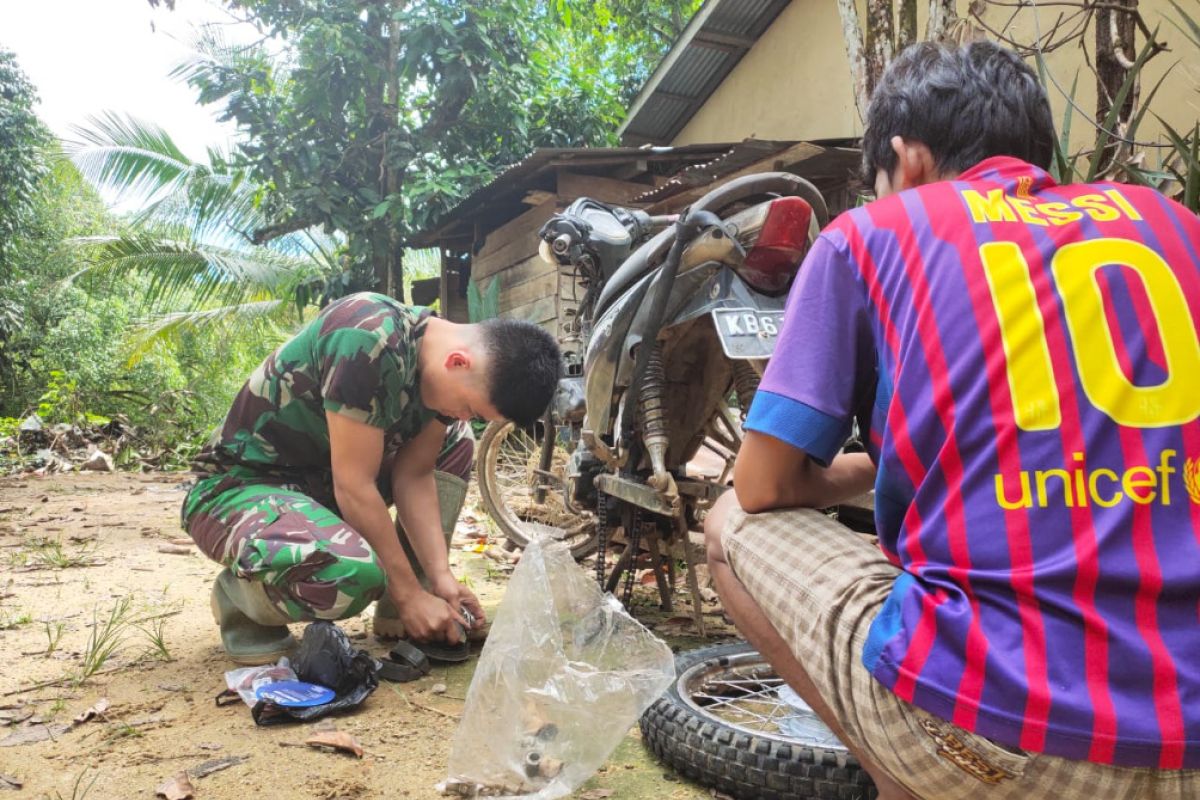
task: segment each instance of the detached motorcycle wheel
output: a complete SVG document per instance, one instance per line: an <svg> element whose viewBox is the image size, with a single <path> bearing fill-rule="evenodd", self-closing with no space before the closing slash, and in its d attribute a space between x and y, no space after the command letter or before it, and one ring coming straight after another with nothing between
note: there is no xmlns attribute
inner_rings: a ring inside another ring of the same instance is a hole
<svg viewBox="0 0 1200 800"><path fill-rule="evenodd" d="M560 489L538 474L542 449L547 436L553 441L556 427L543 419L536 423L532 433L518 429L512 422L491 422L480 439L477 460L477 472L482 503L513 547L522 548L528 545L531 536L550 538L566 542L574 558L581 559L595 551L597 544L595 521L590 516L577 514L566 509ZM549 472L561 475L566 465L566 452L556 446ZM539 500L539 486L544 487Z"/></svg>
<svg viewBox="0 0 1200 800"><path fill-rule="evenodd" d="M644 741L662 761L690 778L739 799L867 800L878 796L870 778L847 749L811 713L774 672L770 665L746 641L688 651L676 657L677 681L642 715L640 726Z"/></svg>

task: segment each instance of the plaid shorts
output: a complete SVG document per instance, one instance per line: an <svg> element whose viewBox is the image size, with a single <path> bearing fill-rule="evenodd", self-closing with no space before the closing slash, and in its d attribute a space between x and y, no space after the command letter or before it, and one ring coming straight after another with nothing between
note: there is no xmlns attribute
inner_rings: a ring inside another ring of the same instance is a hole
<svg viewBox="0 0 1200 800"><path fill-rule="evenodd" d="M753 515L734 509L721 536L727 562L797 658L855 745L916 797L944 800L1023 800L1030 798L1112 800L1200 798L1200 770L1166 770L1109 766L1013 749L955 726L901 700L871 676L860 659L871 624L884 603L899 572L867 537L853 532L822 513L807 509L794 509Z"/></svg>

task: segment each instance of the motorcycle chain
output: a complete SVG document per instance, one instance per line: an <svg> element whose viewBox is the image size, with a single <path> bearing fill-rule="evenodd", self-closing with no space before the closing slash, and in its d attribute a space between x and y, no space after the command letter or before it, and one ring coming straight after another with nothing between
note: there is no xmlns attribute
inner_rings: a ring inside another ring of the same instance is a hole
<svg viewBox="0 0 1200 800"><path fill-rule="evenodd" d="M597 491L597 523L598 529L596 563L596 577L601 590L603 593L606 580L606 555L609 525L608 514L608 496L602 491Z"/></svg>
<svg viewBox="0 0 1200 800"><path fill-rule="evenodd" d="M640 508L635 506L632 514L631 531L627 531L628 545L631 549L631 557L626 570L622 601L627 610L631 609L635 574L637 570L637 565L640 555L640 545L642 521L642 513Z"/></svg>

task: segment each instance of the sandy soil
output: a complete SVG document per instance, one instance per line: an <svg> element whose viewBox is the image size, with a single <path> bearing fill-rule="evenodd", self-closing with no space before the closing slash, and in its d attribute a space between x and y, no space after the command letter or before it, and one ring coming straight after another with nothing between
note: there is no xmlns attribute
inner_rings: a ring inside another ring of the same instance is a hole
<svg viewBox="0 0 1200 800"><path fill-rule="evenodd" d="M433 798L444 764L475 661L453 669L437 668L425 679L404 685L383 684L358 713L334 718L338 729L352 733L366 751L363 759L302 746L311 726L255 727L244 704L216 707L214 700L231 665L223 656L208 607L209 585L218 568L190 547L170 544L183 535L177 525L183 475L73 474L0 479L0 795L58 800L155 798L155 789L181 770L196 771L205 762L236 757L246 760L192 781L197 800L257 798ZM709 798L709 791L683 782L649 759L635 729L579 797ZM117 652L82 686L61 678L79 674L94 618L103 622L116 604L126 601L143 629L127 627ZM486 608L495 608L503 594L505 575L481 555L457 548L451 557L457 573L467 575ZM358 645L380 655L385 649L369 635L366 616L341 623ZM74 725L74 718L103 699L110 704L103 716ZM486 529L481 516L466 519L467 533ZM166 652L156 652L151 640L158 625ZM435 684L445 684L446 693L433 693ZM59 680L31 691L30 685Z"/></svg>

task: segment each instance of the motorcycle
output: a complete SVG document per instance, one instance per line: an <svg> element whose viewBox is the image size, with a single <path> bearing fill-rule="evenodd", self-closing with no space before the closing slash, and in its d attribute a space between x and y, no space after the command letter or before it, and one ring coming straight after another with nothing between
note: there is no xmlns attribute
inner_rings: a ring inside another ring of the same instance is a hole
<svg viewBox="0 0 1200 800"><path fill-rule="evenodd" d="M829 217L823 197L811 183L793 174L776 172L745 176L709 192L680 214L659 216L582 197L554 216L539 230L541 256L572 278L582 295L561 342L568 365L550 408L533 431L518 430L510 423L492 423L481 437L478 464L482 502L513 547L523 547L533 535L565 540L578 560L596 551L597 579L612 593L625 577L624 599L628 606L637 569L652 568L663 608L669 610L675 574L669 548L682 542L692 595L698 594L688 531L699 528L704 513L724 490L741 440L740 420L729 404L734 399L743 419L781 328L785 298L805 253ZM688 474L688 466L703 447L720 469L709 475ZM616 530L620 528L626 547L610 573L606 553Z"/></svg>
<svg viewBox="0 0 1200 800"><path fill-rule="evenodd" d="M483 503L515 548L526 545L532 535L563 539L578 559L596 551L597 580L610 593L625 579L623 601L629 607L635 571L652 568L664 611L671 608L675 558L663 558L665 546L683 545L696 630L705 635L689 531L699 528L704 513L724 490L741 440L741 427L730 401L745 415L780 331L786 295L809 246L828 220L827 208L815 186L791 174L771 173L737 179L705 195L682 215L657 217L581 197L540 230L542 255L573 277L584 292L562 344L569 364L550 409L532 431L517 430L511 423L492 423L480 441L479 474ZM641 716L640 725L645 744L666 764L735 798L809 797L815 790L868 799L877 795L868 775L834 735L746 642L734 642L682 653L677 658L678 680ZM869 510L839 507L838 520L859 531L874 530ZM701 448L716 454L720 469L709 475L691 474ZM610 573L606 551L616 529L623 530L625 549Z"/></svg>

